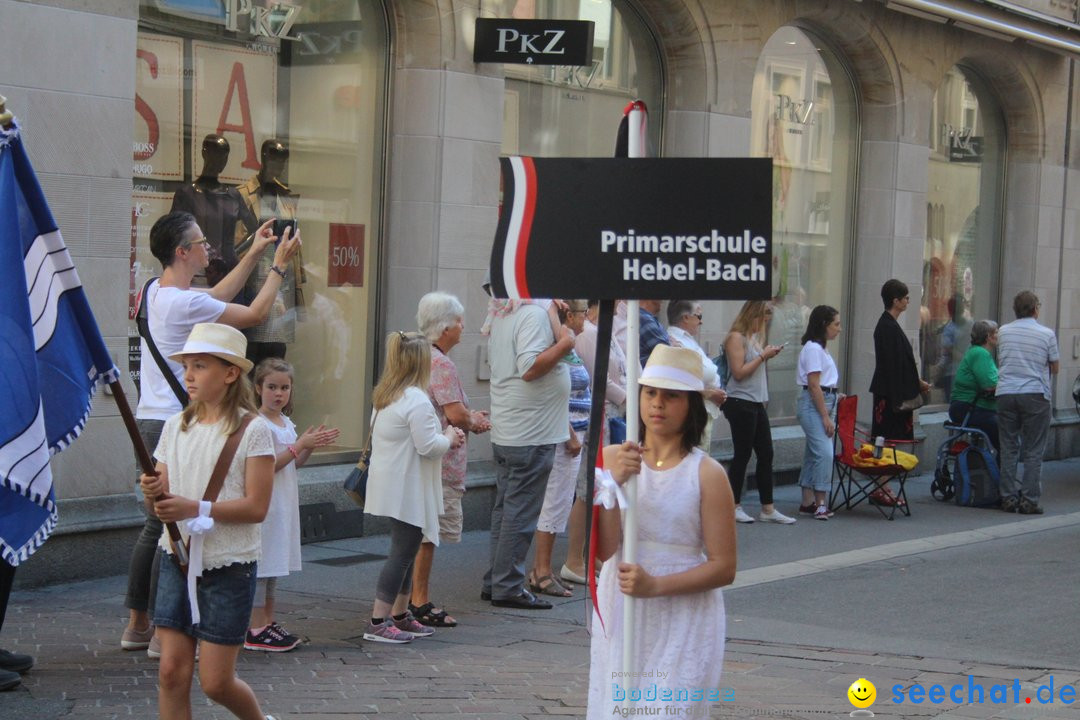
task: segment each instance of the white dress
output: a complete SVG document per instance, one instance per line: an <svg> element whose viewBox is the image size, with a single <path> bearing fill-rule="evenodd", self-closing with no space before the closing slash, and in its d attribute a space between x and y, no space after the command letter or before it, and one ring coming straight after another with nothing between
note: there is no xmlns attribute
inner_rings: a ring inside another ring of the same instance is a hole
<svg viewBox="0 0 1080 720"><path fill-rule="evenodd" d="M623 594L618 589L617 568L623 549L604 564L598 583L598 604L604 625L593 613L590 680L587 719L609 719L620 702L612 698L617 689L631 697L631 688L642 693L642 699L629 702L631 708L660 708L660 716L707 717L709 705L720 700L720 685L725 639L725 609L720 588L698 593L636 600L635 662L631 672L646 674L642 677L613 677L612 673L622 673ZM674 467L661 471L643 466L637 482L638 562L648 573L660 576L683 572L704 562L700 509L699 467L705 455L696 448ZM667 708L693 709L690 713Z"/></svg>
<svg viewBox="0 0 1080 720"><path fill-rule="evenodd" d="M258 578L282 577L301 570L301 541L298 490L298 474L295 462L291 462L275 473L271 499L265 520L260 526L262 543L258 571ZM286 450L287 446L294 444L298 437L294 423L287 416L281 415L283 427L264 417L273 434L275 456Z"/></svg>

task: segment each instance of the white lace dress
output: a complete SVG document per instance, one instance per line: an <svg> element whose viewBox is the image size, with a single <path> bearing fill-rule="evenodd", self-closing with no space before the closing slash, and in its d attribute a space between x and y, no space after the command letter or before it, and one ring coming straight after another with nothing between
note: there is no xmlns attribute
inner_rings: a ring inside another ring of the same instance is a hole
<svg viewBox="0 0 1080 720"><path fill-rule="evenodd" d="M636 600L634 672L644 675L637 677L612 676L623 671L623 594L618 590L617 565L621 558L621 549L604 565L598 581L598 603L604 626L594 614L592 629L590 683L587 719L596 720L611 718L621 691L630 699L640 690L642 699L629 702L630 708L659 708L660 716L707 717L709 705L720 700L720 684L725 638L725 613L722 592L719 588L700 593ZM704 562L700 509L699 468L704 454L697 448L674 467L661 471L644 466L638 480L638 562L648 573L660 576L682 572ZM692 708L692 714L666 708Z"/></svg>

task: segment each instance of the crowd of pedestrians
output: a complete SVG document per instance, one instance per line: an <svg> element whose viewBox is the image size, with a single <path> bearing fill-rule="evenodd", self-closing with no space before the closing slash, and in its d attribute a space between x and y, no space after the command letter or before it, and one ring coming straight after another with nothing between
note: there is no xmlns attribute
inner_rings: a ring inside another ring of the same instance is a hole
<svg viewBox="0 0 1080 720"><path fill-rule="evenodd" d="M295 370L282 359L269 358L253 369L241 329L262 322L300 241L299 235L274 237L270 221L253 233L252 251L212 289L193 290L192 279L207 266L206 240L192 216L178 211L155 222L149 241L164 271L143 290L141 313L146 318L137 426L157 462L156 472L139 476L148 515L131 560L122 647L160 657L161 717L188 717L196 654L203 692L239 717L263 717L255 694L234 672L240 649L286 652L301 642L273 619L276 579L301 570L297 468L318 448L334 443L339 430L322 426L299 431L289 418ZM585 527L593 498L585 497L585 471L597 452L587 447L597 342L597 300L490 300L482 332L489 337L490 413L473 409L450 354L464 333L465 306L452 294L433 291L419 301L416 332L394 331L387 336L385 365L373 393L366 511L389 521L389 550L377 582L364 639L400 645L458 625L429 587L436 546L461 541L468 435L490 432L496 477L489 552L479 596L494 606L542 611L586 582ZM680 683L708 688L718 684L724 643L723 587L735 573L735 523L796 523L774 505L768 365L788 345L768 343L773 304L755 299L742 305L721 344L721 357L711 358L701 344L702 304L688 299L667 302L667 327L660 322L661 300L640 300L639 387L627 387L626 303L617 303L604 392L603 466L597 476L598 560L602 561L596 616L607 624L593 638L589 717L609 716L610 668L621 662L620 610L625 595L646 599L639 625L649 654L642 665L677 669ZM952 379L950 422L984 430L999 457L1004 511L1041 514L1039 473L1050 417L1050 379L1059 362L1055 333L1038 323L1041 304L1026 290L1014 299L1015 321L1002 326L985 319L971 324L971 342ZM799 389L795 415L806 437L798 513L827 521L840 376L831 352L842 329L839 310L821 304L810 311L791 382ZM882 285L883 312L874 331L872 433L897 441L914 437L913 415L929 391L899 320L909 304L908 286L893 278ZM637 475L641 549L635 563L621 562L620 485ZM272 252L274 269L250 305L232 304L260 256ZM728 472L709 455L715 420L722 415L728 420L734 453ZM760 510L754 518L742 504L747 468L754 455ZM164 524L176 522L190 545L186 569ZM883 506L901 502L883 481L870 500ZM568 555L561 563L553 558L556 535L569 531ZM639 392L641 417L626 418L626 398ZM627 421L638 424L638 442L625 441Z"/></svg>

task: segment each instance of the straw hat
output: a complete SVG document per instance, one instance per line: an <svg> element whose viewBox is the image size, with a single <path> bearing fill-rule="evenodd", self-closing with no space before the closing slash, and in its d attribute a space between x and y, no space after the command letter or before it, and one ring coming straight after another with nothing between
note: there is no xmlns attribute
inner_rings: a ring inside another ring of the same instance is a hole
<svg viewBox="0 0 1080 720"><path fill-rule="evenodd" d="M185 355L206 354L215 356L239 367L246 373L252 369L253 363L245 357L247 340L243 333L233 327L217 323L198 323L193 328L182 350L168 357L179 363Z"/></svg>
<svg viewBox="0 0 1080 720"><path fill-rule="evenodd" d="M666 389L694 392L702 392L704 388L701 357L694 351L687 348L677 348L666 345L657 345L653 350L638 380L640 385Z"/></svg>

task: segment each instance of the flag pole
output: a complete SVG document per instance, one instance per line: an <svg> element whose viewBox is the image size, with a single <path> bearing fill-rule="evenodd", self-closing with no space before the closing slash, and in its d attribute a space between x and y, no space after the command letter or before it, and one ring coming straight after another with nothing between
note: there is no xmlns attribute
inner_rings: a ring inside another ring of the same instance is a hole
<svg viewBox="0 0 1080 720"><path fill-rule="evenodd" d="M635 443L640 441L639 427L640 423L638 380L641 368L640 359L640 329L639 300L635 299L627 302L627 340L626 355L627 371L626 386L627 390L626 401L627 440ZM627 506L624 518L622 548L622 561L628 563L637 562L637 476L633 475L625 485ZM646 156L645 136L646 122L646 108L644 102L636 101L629 106L628 121L628 158L641 158ZM623 599L623 671L627 673L641 672L635 665L635 624L636 599L626 594Z"/></svg>
<svg viewBox="0 0 1080 720"><path fill-rule="evenodd" d="M139 432L136 421L126 397L125 392L119 380L110 383L109 387L118 407L143 472L148 475L156 475L156 465ZM171 540L179 562L183 566L187 566L188 562L187 551L181 536L177 522L168 522L164 524ZM159 495L157 499L166 499L166 495Z"/></svg>

